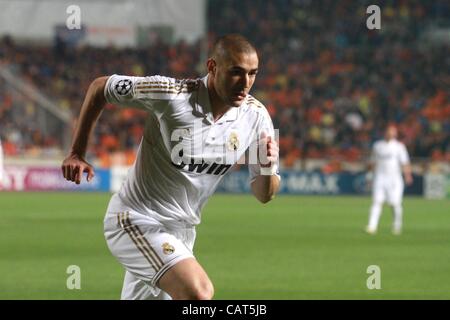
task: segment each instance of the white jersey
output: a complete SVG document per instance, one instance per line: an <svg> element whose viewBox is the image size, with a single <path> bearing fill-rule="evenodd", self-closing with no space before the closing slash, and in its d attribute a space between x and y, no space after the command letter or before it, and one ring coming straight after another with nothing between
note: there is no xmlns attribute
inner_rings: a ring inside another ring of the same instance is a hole
<svg viewBox="0 0 450 320"><path fill-rule="evenodd" d="M402 166L410 163L409 156L405 145L397 140L393 139L389 141L381 140L376 142L373 147L372 156L372 161L375 165L374 171L374 175L376 179L402 179Z"/></svg>
<svg viewBox="0 0 450 320"><path fill-rule="evenodd" d="M136 160L118 194L125 204L138 212L149 216L162 223L195 225L200 223L201 210L215 190L222 178L246 151L257 145L258 138L263 131L274 137L273 124L267 111L261 103L249 95L240 107L233 107L214 123L207 86L207 76L201 79L191 80L179 80L161 76L137 77L114 75L108 79L105 88L105 99L110 103L122 106L137 107L149 111L142 139L137 154ZM258 164L249 165L250 178L252 182L259 173L260 168Z"/></svg>

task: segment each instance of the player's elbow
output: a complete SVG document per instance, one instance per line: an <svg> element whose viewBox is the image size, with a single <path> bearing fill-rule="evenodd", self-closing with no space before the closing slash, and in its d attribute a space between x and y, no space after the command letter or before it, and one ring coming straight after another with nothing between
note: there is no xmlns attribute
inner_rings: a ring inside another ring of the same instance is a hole
<svg viewBox="0 0 450 320"><path fill-rule="evenodd" d="M107 76L102 76L104 77L99 77L92 81L89 87L87 95L92 98L95 106L101 108L105 105L106 101L106 99L104 93L106 83L109 77Z"/></svg>
<svg viewBox="0 0 450 320"><path fill-rule="evenodd" d="M110 76L101 76L103 77L98 77L91 82L90 87L91 88L95 90L95 91L99 91L103 92L104 89L107 81L109 77Z"/></svg>

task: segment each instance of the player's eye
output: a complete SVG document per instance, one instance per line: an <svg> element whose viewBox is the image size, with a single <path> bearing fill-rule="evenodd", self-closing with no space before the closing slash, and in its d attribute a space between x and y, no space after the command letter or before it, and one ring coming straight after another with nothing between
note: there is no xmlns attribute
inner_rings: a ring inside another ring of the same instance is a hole
<svg viewBox="0 0 450 320"><path fill-rule="evenodd" d="M232 69L230 73L232 76L240 76L242 72L240 70L236 69Z"/></svg>

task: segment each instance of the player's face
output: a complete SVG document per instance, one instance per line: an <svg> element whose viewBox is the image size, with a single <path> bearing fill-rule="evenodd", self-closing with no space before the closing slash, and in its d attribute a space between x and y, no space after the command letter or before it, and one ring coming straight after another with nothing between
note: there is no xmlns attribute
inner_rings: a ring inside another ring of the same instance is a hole
<svg viewBox="0 0 450 320"><path fill-rule="evenodd" d="M238 54L231 54L225 60L216 62L216 65L214 75L214 86L217 93L221 100L227 105L237 107L241 105L254 83L258 69L258 58L256 53L242 53Z"/></svg>
<svg viewBox="0 0 450 320"><path fill-rule="evenodd" d="M397 129L395 127L391 126L387 128L386 131L385 135L387 140L396 139L397 137Z"/></svg>

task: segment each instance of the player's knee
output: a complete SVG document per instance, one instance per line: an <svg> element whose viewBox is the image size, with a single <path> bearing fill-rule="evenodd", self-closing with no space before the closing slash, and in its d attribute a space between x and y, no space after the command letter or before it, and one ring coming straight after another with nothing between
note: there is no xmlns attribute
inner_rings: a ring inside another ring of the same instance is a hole
<svg viewBox="0 0 450 320"><path fill-rule="evenodd" d="M170 295L175 300L212 300L214 293L214 289L212 283L207 278L206 280L198 281L189 285L177 289L172 291Z"/></svg>
<svg viewBox="0 0 450 320"><path fill-rule="evenodd" d="M378 208L382 207L383 203L378 201L376 201L372 203L372 208Z"/></svg>
<svg viewBox="0 0 450 320"><path fill-rule="evenodd" d="M189 286L184 292L180 292L180 296L178 297L179 299L196 300L210 300L213 298L214 292L213 286L211 282L206 280L197 283L194 285Z"/></svg>
<svg viewBox="0 0 450 320"><path fill-rule="evenodd" d="M190 293L190 299L197 300L210 300L213 298L214 294L214 288L211 282L208 280L209 281L204 281L193 287Z"/></svg>

